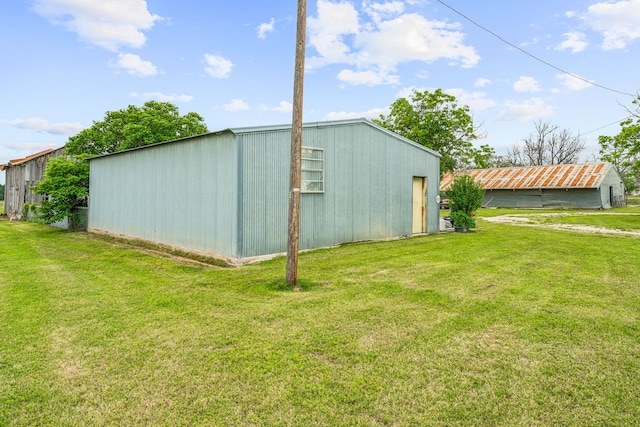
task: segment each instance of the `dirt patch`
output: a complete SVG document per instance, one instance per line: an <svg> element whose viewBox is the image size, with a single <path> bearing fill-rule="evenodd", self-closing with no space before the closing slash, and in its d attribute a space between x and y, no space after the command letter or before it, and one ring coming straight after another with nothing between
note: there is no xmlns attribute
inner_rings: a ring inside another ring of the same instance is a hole
<svg viewBox="0 0 640 427"><path fill-rule="evenodd" d="M632 231L584 225L566 224L547 224L537 221L536 218L549 217L585 215L629 215L631 214L613 213L577 213L573 212L571 213L526 214L511 214L482 218L485 221L495 223L507 223L522 226L527 226L568 231L574 231L588 233L594 233L620 235L627 235L640 237L640 231Z"/></svg>

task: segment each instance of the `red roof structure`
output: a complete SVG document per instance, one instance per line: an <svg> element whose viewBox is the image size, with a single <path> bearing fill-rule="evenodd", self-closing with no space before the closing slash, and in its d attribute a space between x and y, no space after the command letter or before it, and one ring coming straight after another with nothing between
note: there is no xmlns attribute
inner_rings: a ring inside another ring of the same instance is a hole
<svg viewBox="0 0 640 427"><path fill-rule="evenodd" d="M483 190L556 189L576 189L599 188L603 180L612 166L608 163L587 163L583 164L567 164L536 166L512 167L485 169L475 169L445 174L441 180L440 191L446 191L452 183L456 175L463 174L468 174L476 181L482 183Z"/></svg>
<svg viewBox="0 0 640 427"><path fill-rule="evenodd" d="M23 158L10 160L7 164L0 164L0 171L1 171L8 167L20 164L24 162L38 157L52 152L55 151L52 149L48 149L28 156Z"/></svg>

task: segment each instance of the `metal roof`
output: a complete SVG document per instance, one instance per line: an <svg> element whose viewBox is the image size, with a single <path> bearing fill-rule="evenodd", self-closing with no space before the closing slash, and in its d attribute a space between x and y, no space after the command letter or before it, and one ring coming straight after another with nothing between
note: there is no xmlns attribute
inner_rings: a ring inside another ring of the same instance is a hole
<svg viewBox="0 0 640 427"><path fill-rule="evenodd" d="M50 153L54 151L53 149L48 149L28 156L23 158L10 160L7 164L1 164L0 167L0 171L11 166L17 165L22 163L33 159L46 154Z"/></svg>
<svg viewBox="0 0 640 427"><path fill-rule="evenodd" d="M166 141L144 145L120 151L89 157L88 160L92 160L104 157L118 155L132 151L139 150L162 145L171 144L198 138L209 135L217 135L229 132L236 135L258 132L270 131L289 130L293 126L290 124L281 124L277 125L255 126L230 128L187 137L175 140ZM403 142L413 146L423 151L425 151L437 157L441 157L441 154L434 150L410 140L383 127L365 118L351 119L329 121L311 122L306 122L302 124L303 128L326 127L344 125L361 124L365 124L386 133Z"/></svg>
<svg viewBox="0 0 640 427"><path fill-rule="evenodd" d="M456 176L460 174L468 174L476 181L481 182L484 190L546 189L556 189L599 188L603 180L612 167L610 163L586 163L584 164L568 164L537 166L511 167L487 169L475 169L457 172L453 174L449 172L441 178L440 191L446 191Z"/></svg>

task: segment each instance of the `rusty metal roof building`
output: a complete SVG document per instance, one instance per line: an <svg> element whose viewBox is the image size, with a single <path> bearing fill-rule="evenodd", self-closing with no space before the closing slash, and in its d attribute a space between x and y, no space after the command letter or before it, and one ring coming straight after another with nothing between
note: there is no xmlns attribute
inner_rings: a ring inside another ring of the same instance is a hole
<svg viewBox="0 0 640 427"><path fill-rule="evenodd" d="M608 163L588 163L584 164L570 164L498 168L469 170L462 172L471 176L477 181L481 182L484 190L510 189L558 189L599 188L612 166ZM451 173L447 173L441 181L441 190L445 191L451 184L454 177Z"/></svg>
<svg viewBox="0 0 640 427"><path fill-rule="evenodd" d="M32 189L42 178L47 164L50 159L64 154L64 147L56 149L49 149L18 159L11 160L7 163L0 166L0 170L5 172L5 195L4 213L10 219L22 219L24 203L41 203L44 196L35 194Z"/></svg>
<svg viewBox="0 0 640 427"><path fill-rule="evenodd" d="M10 160L8 163L4 164L0 164L0 171L2 171L7 168L12 166L17 165L35 158L45 155L54 151L53 149L47 149L40 152L27 156L23 158Z"/></svg>
<svg viewBox="0 0 640 427"><path fill-rule="evenodd" d="M519 207L566 206L584 208L607 208L624 204L624 187L616 170L608 163L586 163L584 164L568 164L537 166L510 167L487 169L476 169L457 172L470 175L475 181L480 182L486 193L485 206ZM447 191L457 174L446 173L441 180L440 191Z"/></svg>

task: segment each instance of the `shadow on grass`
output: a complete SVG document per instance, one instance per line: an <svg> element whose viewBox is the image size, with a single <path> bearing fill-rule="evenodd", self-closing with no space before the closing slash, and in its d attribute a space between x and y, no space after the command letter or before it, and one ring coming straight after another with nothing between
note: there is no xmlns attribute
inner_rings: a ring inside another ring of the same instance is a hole
<svg viewBox="0 0 640 427"><path fill-rule="evenodd" d="M252 290L263 289L267 291L286 292L302 292L311 291L325 286L325 284L319 282L304 280L298 280L297 285L295 287L287 283L285 279L283 278L270 281L254 283L250 284Z"/></svg>

